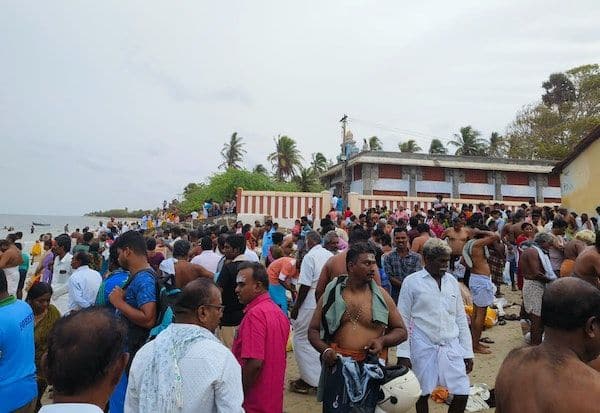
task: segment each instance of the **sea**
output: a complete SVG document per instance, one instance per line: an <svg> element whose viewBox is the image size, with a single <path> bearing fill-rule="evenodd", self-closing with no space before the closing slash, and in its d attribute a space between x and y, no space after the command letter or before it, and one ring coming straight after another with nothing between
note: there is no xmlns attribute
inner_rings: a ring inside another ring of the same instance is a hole
<svg viewBox="0 0 600 413"><path fill-rule="evenodd" d="M8 233L12 233L20 231L23 233L23 242L27 252L41 234L50 233L54 236L65 233L65 225L68 225L68 233L70 234L78 228L81 230L87 226L91 229L96 229L99 225L99 221L107 222L109 218L80 216L35 215L22 215L0 214L0 239L4 239ZM46 224L43 226L33 226L33 234L30 229L34 223ZM7 231L11 227L15 229ZM131 221L136 220L132 218Z"/></svg>

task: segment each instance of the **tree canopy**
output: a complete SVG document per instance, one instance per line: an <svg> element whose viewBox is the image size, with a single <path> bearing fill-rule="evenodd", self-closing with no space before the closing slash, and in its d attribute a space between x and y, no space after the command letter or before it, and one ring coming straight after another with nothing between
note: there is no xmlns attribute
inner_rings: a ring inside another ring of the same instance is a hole
<svg viewBox="0 0 600 413"><path fill-rule="evenodd" d="M275 151L268 155L267 159L272 163L275 177L280 181L283 181L296 175L298 168L302 166L303 157L302 157L294 139L285 135L280 135L274 140L275 144Z"/></svg>
<svg viewBox="0 0 600 413"><path fill-rule="evenodd" d="M379 151L383 150L383 148L381 140L376 136L371 136L368 140L368 144L370 152L371 151Z"/></svg>
<svg viewBox="0 0 600 413"><path fill-rule="evenodd" d="M429 154L447 154L447 150L446 148L440 140L436 138L434 138L431 142L429 150Z"/></svg>
<svg viewBox="0 0 600 413"><path fill-rule="evenodd" d="M468 156L473 156L484 155L486 144L484 140L480 137L482 133L472 128L471 125L460 128L460 134L454 134L454 140L449 141L449 145L457 147L455 155Z"/></svg>
<svg viewBox="0 0 600 413"><path fill-rule="evenodd" d="M247 152L243 148L244 144L242 141L242 137L239 137L235 131L231 136L229 142L224 144L222 149L221 154L224 160L219 166L220 169L226 169L233 168L238 169L241 167L240 163L243 159L243 155Z"/></svg>
<svg viewBox="0 0 600 413"><path fill-rule="evenodd" d="M418 145L414 139L410 139L405 142L402 142L398 144L398 146L401 152L406 153L414 153L418 152L422 150L420 146Z"/></svg>

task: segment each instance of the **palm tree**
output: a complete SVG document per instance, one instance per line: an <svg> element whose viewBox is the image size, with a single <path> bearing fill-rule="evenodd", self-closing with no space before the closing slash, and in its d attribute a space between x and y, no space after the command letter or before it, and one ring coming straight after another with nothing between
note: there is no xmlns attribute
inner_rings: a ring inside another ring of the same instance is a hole
<svg viewBox="0 0 600 413"><path fill-rule="evenodd" d="M470 156L480 156L485 154L485 141L480 138L481 133L473 128L470 125L460 128L460 134L454 134L455 140L451 140L448 144L458 148L455 153L455 155Z"/></svg>
<svg viewBox="0 0 600 413"><path fill-rule="evenodd" d="M267 175L268 173L267 169L262 164L258 164L253 168L253 172L255 173L259 173L262 174Z"/></svg>
<svg viewBox="0 0 600 413"><path fill-rule="evenodd" d="M414 153L418 152L422 150L420 146L417 144L415 140L411 139L407 140L409 141L399 143L398 145L401 152L406 153Z"/></svg>
<svg viewBox="0 0 600 413"><path fill-rule="evenodd" d="M447 154L447 150L443 144L439 139L433 139L431 142L429 150L429 154Z"/></svg>
<svg viewBox="0 0 600 413"><path fill-rule="evenodd" d="M384 148L382 148L382 143L380 140L377 136L373 136L368 139L369 150L372 151L380 151Z"/></svg>
<svg viewBox="0 0 600 413"><path fill-rule="evenodd" d="M305 168L301 166L299 166L298 174L292 177L292 182L297 184L301 192L310 192L312 188L317 182L317 177L315 171L312 167Z"/></svg>
<svg viewBox="0 0 600 413"><path fill-rule="evenodd" d="M222 148L221 153L225 161L219 165L219 168L227 169L232 168L236 169L240 169L239 163L243 160L243 155L247 152L242 148L245 144L242 141L242 137L238 137L237 132L235 132L231 135L229 143L225 143Z"/></svg>
<svg viewBox="0 0 600 413"><path fill-rule="evenodd" d="M497 132L492 132L488 146L486 152L487 156L499 158L504 157L507 152L507 143L504 137Z"/></svg>
<svg viewBox="0 0 600 413"><path fill-rule="evenodd" d="M316 152L318 153L312 153L311 157L312 157L311 163L310 167L318 174L320 174L326 171L328 167L328 162L326 158L321 152Z"/></svg>
<svg viewBox="0 0 600 413"><path fill-rule="evenodd" d="M292 177L296 175L296 169L302 166L301 163L302 157L294 139L284 135L280 135L274 140L276 147L276 151L269 154L267 159L271 162L275 172L275 176L278 180L283 181L287 178Z"/></svg>

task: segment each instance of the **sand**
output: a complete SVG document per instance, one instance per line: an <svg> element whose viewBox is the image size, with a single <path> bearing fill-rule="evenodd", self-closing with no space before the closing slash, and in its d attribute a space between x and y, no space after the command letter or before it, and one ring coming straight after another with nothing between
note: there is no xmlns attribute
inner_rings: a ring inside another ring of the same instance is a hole
<svg viewBox="0 0 600 413"><path fill-rule="evenodd" d="M475 354L474 368L470 376L471 384L484 383L488 385L490 389L494 387L495 378L502 362L509 351L524 344L519 321L507 321L507 325L501 326L497 325L483 332L483 337L488 337L496 343L489 345L493 353L489 355ZM288 413L301 413L310 412L315 413L321 411L321 404L317 402L315 395L301 395L285 390L284 411ZM297 365L293 353L289 352L287 357L288 365L286 372L286 383L299 377ZM509 292L510 288L503 286L503 291L508 304L521 302L521 292ZM439 413L447 411L447 405L437 404L430 400L430 412ZM507 314L518 314L520 306L512 306L505 310ZM392 358L391 363L395 363L395 351L391 351ZM493 412L496 410L492 408L482 412ZM414 409L409 412L414 412Z"/></svg>

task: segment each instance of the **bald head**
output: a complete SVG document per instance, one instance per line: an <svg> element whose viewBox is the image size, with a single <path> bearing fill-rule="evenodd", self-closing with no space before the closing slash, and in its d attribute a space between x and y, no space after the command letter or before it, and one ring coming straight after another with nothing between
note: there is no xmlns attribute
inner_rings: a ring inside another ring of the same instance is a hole
<svg viewBox="0 0 600 413"><path fill-rule="evenodd" d="M590 317L600 317L600 291L589 283L578 278L572 277L565 277L557 280L549 284L546 288L543 295L541 315L543 324L546 327L566 331L572 331L584 327Z"/></svg>

